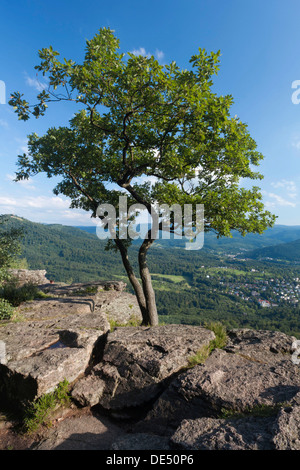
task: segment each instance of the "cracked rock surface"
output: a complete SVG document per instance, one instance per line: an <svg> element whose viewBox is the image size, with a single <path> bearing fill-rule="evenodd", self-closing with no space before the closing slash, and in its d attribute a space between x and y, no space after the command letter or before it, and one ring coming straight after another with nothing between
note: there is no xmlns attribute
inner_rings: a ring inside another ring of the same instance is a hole
<svg viewBox="0 0 300 470"><path fill-rule="evenodd" d="M58 286L51 284L40 286L49 297L23 303L19 309L20 322L1 322L0 327L0 340L5 353L1 355L0 368L0 389L8 398L17 401L31 400L53 390L64 379L71 383L81 375L96 361L101 357L106 337L110 327L106 310L113 307L114 301L118 300L118 305L124 304L124 311L137 311L138 307L134 297L127 294L122 300L122 295L125 284L121 282L92 282L94 283L75 284L68 286ZM127 305L130 300L131 309Z"/></svg>
<svg viewBox="0 0 300 470"><path fill-rule="evenodd" d="M107 409L119 409L136 406L149 402L162 391L166 381L183 368L187 367L189 358L215 338L215 334L211 331L201 327L184 325L166 325L155 327L136 327L118 328L108 335L102 361L92 369L93 381L89 377L83 379L78 383L73 396L79 401L87 403L87 399L82 391L86 386L86 381L90 382L89 392L91 403L95 404L97 400L100 405ZM97 399L92 395L92 385L94 389ZM99 398L99 388L103 392Z"/></svg>

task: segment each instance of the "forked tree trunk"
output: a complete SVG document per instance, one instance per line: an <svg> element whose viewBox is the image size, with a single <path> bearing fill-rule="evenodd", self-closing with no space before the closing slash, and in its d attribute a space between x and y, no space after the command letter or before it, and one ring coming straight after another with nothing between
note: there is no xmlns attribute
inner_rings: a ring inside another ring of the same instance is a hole
<svg viewBox="0 0 300 470"><path fill-rule="evenodd" d="M153 288L151 276L148 267L146 258L147 252L154 240L149 239L145 239L140 248L138 257L140 274L141 277L146 304L146 312L147 318L144 319L143 323L148 324L154 326L158 325L158 316L155 297L155 293Z"/></svg>
<svg viewBox="0 0 300 470"><path fill-rule="evenodd" d="M158 325L158 317L155 298L155 294L153 288L150 273L147 265L146 258L147 251L153 242L153 240L145 240L142 245L139 251L139 266L142 285L136 277L128 257L127 249L120 239L114 239L116 245L120 251L123 263L130 282L135 292L142 316L142 325L147 325L154 326Z"/></svg>
<svg viewBox="0 0 300 470"><path fill-rule="evenodd" d="M127 250L123 243L118 239L114 239L115 243L119 250L121 255L123 264L125 268L128 278L135 292L138 304L139 305L143 320L143 324L145 323L145 319L148 317L145 298L142 287L135 275L132 267L129 260Z"/></svg>

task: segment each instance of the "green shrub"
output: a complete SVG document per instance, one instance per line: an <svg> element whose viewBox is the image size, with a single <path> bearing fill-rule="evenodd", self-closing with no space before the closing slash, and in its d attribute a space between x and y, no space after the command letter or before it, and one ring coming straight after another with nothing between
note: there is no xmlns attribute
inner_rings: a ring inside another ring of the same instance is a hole
<svg viewBox="0 0 300 470"><path fill-rule="evenodd" d="M6 320L10 319L13 315L15 310L14 309L14 308L6 299L0 298L0 320Z"/></svg>
<svg viewBox="0 0 300 470"><path fill-rule="evenodd" d="M216 337L211 343L211 350L218 348L220 349L224 348L227 342L227 334L226 329L222 323L220 322L211 322L205 324L205 328L206 328L214 332Z"/></svg>
<svg viewBox="0 0 300 470"><path fill-rule="evenodd" d="M47 297L47 295L40 291L38 287L31 283L26 284L23 286L19 287L13 282L9 282L2 287L0 291L1 297L8 301L11 305L15 307L19 306L23 302L32 300Z"/></svg>
<svg viewBox="0 0 300 470"><path fill-rule="evenodd" d="M24 424L24 429L25 433L32 433L36 431L43 425L50 425L50 421L51 413L56 409L62 406L66 406L70 403L69 388L69 384L67 380L62 381L64 382L59 383L57 387L53 392L45 394L34 401L27 407L25 411Z"/></svg>

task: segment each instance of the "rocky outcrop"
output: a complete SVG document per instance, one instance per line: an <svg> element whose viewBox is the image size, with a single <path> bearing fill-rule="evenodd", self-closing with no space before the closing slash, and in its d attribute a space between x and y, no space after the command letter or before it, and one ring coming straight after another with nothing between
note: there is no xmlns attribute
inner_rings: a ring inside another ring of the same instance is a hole
<svg viewBox="0 0 300 470"><path fill-rule="evenodd" d="M17 269L10 269L9 272L12 277L15 281L18 286L20 287L26 284L32 284L37 285L48 284L50 281L47 279L46 274L46 270L39 270Z"/></svg>
<svg viewBox="0 0 300 470"><path fill-rule="evenodd" d="M166 382L176 373L188 365L188 359L204 346L209 344L215 337L213 332L204 328L180 325L166 325L151 328L141 327L118 328L108 336L103 355L103 360L92 369L92 374L80 380L73 391L73 397L83 404L94 405L98 402L103 408L114 410L139 406L152 400L163 390ZM88 397L83 391L87 389Z"/></svg>
<svg viewBox="0 0 300 470"><path fill-rule="evenodd" d="M299 412L300 394L297 394L291 401L289 405L286 404L282 406L279 412L273 412L271 416L247 416L224 419L202 418L194 420L184 420L172 436L170 440L170 445L177 449L186 450L300 450L300 414Z"/></svg>
<svg viewBox="0 0 300 470"><path fill-rule="evenodd" d="M205 417L216 418L226 410L237 413L246 413L258 407L275 407L280 404L289 402L297 393L300 389L300 368L291 359L293 338L278 332L243 330L230 332L228 346L223 350L216 349L205 362L182 374L173 381L156 402L144 421L138 424L136 430L143 431L151 429L160 434L173 433L183 419L192 419Z"/></svg>
<svg viewBox="0 0 300 470"><path fill-rule="evenodd" d="M99 361L104 347L104 343L110 326L106 312L106 308L113 308L113 303L117 300L121 304L120 298L126 285L122 282L98 282L67 286L47 285L44 290L48 297L29 302L23 303L19 309L20 322L3 323L0 327L0 343L5 346L5 358L2 357L0 368L0 392L4 393L7 399L13 399L16 403L34 399L53 390L64 379L71 383L80 377L95 362ZM134 295L127 294L124 300L124 311L132 315L132 310L141 320L141 315ZM128 300L133 308L129 308Z"/></svg>
<svg viewBox="0 0 300 470"><path fill-rule="evenodd" d="M268 450L300 450L300 365L293 358L295 338L279 332L238 329L229 331L227 345L222 349L214 349L203 363L190 367L189 357L214 344L215 334L210 330L199 326L179 325L167 325L155 327L133 326L112 328L110 321L124 325L134 317L141 321L141 316L135 297L124 291L125 284L113 281L66 285L47 284L41 287L47 297L23 304L19 310L20 321L0 324L1 355L0 360L0 392L16 404L30 401L54 389L65 378L71 385L72 406L78 410L90 410L91 414L70 416L52 429L43 441L35 444L38 449L64 449L68 448L126 450ZM102 413L103 422L95 413Z"/></svg>

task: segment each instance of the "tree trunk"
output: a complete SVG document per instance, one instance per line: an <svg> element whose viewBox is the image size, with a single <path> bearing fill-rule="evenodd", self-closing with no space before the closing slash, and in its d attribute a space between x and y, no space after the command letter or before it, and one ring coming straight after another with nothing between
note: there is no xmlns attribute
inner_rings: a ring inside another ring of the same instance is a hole
<svg viewBox="0 0 300 470"><path fill-rule="evenodd" d="M141 312L143 320L143 324L145 324L145 320L148 316L145 297L142 287L139 282L135 275L132 267L129 260L127 250L121 240L115 239L116 246L117 246L121 254L122 259L127 275L136 295L137 299Z"/></svg>
<svg viewBox="0 0 300 470"><path fill-rule="evenodd" d="M147 252L154 240L150 239L145 239L142 244L140 248L138 257L139 263L140 274L142 282L144 295L146 303L146 311L147 317L144 318L143 323L152 326L158 325L158 316L155 297L155 293L152 284L151 276L148 267L146 258Z"/></svg>

